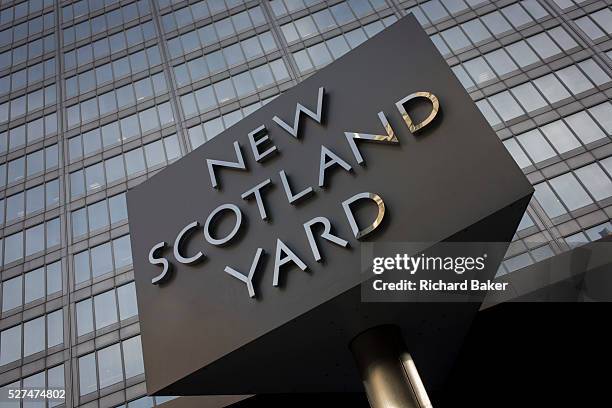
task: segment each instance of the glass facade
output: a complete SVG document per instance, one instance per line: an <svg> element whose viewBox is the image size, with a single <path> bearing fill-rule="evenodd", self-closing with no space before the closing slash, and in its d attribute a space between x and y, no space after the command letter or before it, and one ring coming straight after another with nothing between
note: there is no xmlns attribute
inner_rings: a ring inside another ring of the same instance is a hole
<svg viewBox="0 0 612 408"><path fill-rule="evenodd" d="M0 0L0 396L10 389L26 387L66 388L66 400L48 400L47 406L102 407L149 407L162 404L171 398L145 398L145 383L124 192L200 145L408 13L414 14L537 191L498 273L509 273L612 232L612 39L612 9L605 0L427 0L79 0ZM0 406L20 407L20 403L2 401Z"/></svg>

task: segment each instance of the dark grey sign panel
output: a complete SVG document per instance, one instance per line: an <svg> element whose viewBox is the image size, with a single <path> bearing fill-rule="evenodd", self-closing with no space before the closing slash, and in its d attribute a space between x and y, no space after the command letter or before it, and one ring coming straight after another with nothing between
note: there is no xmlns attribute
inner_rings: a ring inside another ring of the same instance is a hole
<svg viewBox="0 0 612 408"><path fill-rule="evenodd" d="M274 100L128 193L129 218L148 392L167 395L232 394L304 391L358 391L362 389L347 344L360 331L384 322L400 325L426 384L434 384L445 370L478 305L361 303L360 242L438 242L449 238L478 241L510 241L533 189L415 19L409 15ZM357 195L383 200L385 212L380 225L368 234L354 233L374 221L380 208L369 198L346 202ZM328 219L334 239L323 239L325 223L313 222L311 230L303 225L318 217ZM162 264L150 264L149 255L156 263L163 257L171 267L165 275ZM262 195L259 205L254 189Z"/></svg>

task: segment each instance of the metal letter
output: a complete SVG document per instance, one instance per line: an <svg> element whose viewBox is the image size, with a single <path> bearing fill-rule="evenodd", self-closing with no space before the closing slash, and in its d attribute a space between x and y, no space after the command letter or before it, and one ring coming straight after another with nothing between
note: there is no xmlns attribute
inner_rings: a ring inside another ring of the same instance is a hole
<svg viewBox="0 0 612 408"><path fill-rule="evenodd" d="M240 148L238 141L236 141L233 143L237 159L237 162L233 162L213 159L207 159L207 165L211 182L212 188L218 188L217 178L213 166L221 166L231 168L246 170L246 166Z"/></svg>
<svg viewBox="0 0 612 408"><path fill-rule="evenodd" d="M319 175L319 179L318 183L319 187L325 187L325 173L326 169L332 166L337 164L341 166L345 170L351 172L352 168L349 164L342 159L326 147L327 146L322 145L321 148L320 164ZM332 159L329 161L325 160L328 157Z"/></svg>
<svg viewBox="0 0 612 408"><path fill-rule="evenodd" d="M382 199L379 195L372 193L364 192L355 195L341 203L355 238L360 239L364 237L373 231L380 225L385 214L385 206ZM376 219L368 226L360 230L357 224L353 214L350 208L350 204L362 199L368 199L372 200L377 204L378 212Z"/></svg>
<svg viewBox="0 0 612 408"><path fill-rule="evenodd" d="M267 215L261 194L260 190L271 183L271 179L266 179L266 180L258 184L252 188L248 190L241 195L241 198L245 199L252 194L254 195L259 211L262 220L267 220Z"/></svg>
<svg viewBox="0 0 612 408"><path fill-rule="evenodd" d="M257 162L260 162L269 155L278 150L274 144L261 154L259 150L258 146L268 140L270 140L265 125L260 126L248 134L250 144L254 157ZM256 140L255 137L260 137Z"/></svg>
<svg viewBox="0 0 612 408"><path fill-rule="evenodd" d="M284 170L281 170L279 173L282 183L284 189L289 203L293 204L302 199L307 197L313 193L312 187L308 187L297 194L293 194L287 177Z"/></svg>
<svg viewBox="0 0 612 408"><path fill-rule="evenodd" d="M204 229L205 238L210 244L218 246L225 244L229 241L235 236L239 229L241 225L242 217L242 213L239 208L235 205L231 204L223 204L214 209L208 217L205 224ZM211 221L223 210L229 210L235 213L236 217L236 222L231 232L225 237L221 239L216 239L211 236L209 230Z"/></svg>
<svg viewBox="0 0 612 408"><path fill-rule="evenodd" d="M195 262L199 260L204 254L200 251L192 257L185 257L181 255L180 250L180 246L182 238L191 230L199 226L199 222L194 221L183 228L179 233L176 238L174 243L173 250L174 256L177 261L184 264L190 264Z"/></svg>
<svg viewBox="0 0 612 408"><path fill-rule="evenodd" d="M159 242L151 248L148 257L149 262L154 265L163 265L162 273L157 276L153 278L151 282L156 285L162 283L169 277L169 273L171 269L171 266L165 257L157 258L154 255L157 250L162 249L166 246L166 242Z"/></svg>
<svg viewBox="0 0 612 408"><path fill-rule="evenodd" d="M317 223L320 223L324 225L324 230L320 237L345 248L348 244L347 240L342 239L335 235L331 234L331 223L327 218L323 217L316 217L307 222L303 224L307 237L310 246L314 257L315 261L319 262L321 260L321 256L314 238L312 230L312 226Z"/></svg>
<svg viewBox="0 0 612 408"><path fill-rule="evenodd" d="M300 113L303 113L315 120L316 122L321 123L322 115L322 108L324 92L324 87L320 87L318 91L317 108L316 114L299 103L297 103L296 109L295 113L293 126L289 125L277 116L273 116L273 121L283 128L289 133L296 138L298 138L299 125L300 121Z"/></svg>
<svg viewBox="0 0 612 408"><path fill-rule="evenodd" d="M278 286L279 277L279 273L280 267L284 265L289 262L293 262L303 271L307 269L306 264L296 255L279 239L277 239L276 251L274 267L273 286ZM282 253L284 253L288 256L281 258Z"/></svg>
<svg viewBox="0 0 612 408"><path fill-rule="evenodd" d="M382 110L378 115L378 116L387 134L386 136L377 134L360 133L352 132L345 132L346 138L358 164L362 164L365 162L356 144L355 139L376 142L395 144L400 143Z"/></svg>
<svg viewBox="0 0 612 408"><path fill-rule="evenodd" d="M433 121L436 116L438 112L440 107L438 98L433 94L429 92L416 92L396 102L396 106L409 129L413 134L415 133ZM420 97L426 98L431 101L432 105L432 110L427 118L420 123L414 126L412 119L407 112L404 106L407 101Z"/></svg>
<svg viewBox="0 0 612 408"><path fill-rule="evenodd" d="M264 252L262 248L258 248L248 274L249 275L245 275L235 270L229 266L226 266L224 270L225 272L238 279L245 283L246 283L249 294L251 298L255 297L255 293L252 281L255 272L261 255Z"/></svg>

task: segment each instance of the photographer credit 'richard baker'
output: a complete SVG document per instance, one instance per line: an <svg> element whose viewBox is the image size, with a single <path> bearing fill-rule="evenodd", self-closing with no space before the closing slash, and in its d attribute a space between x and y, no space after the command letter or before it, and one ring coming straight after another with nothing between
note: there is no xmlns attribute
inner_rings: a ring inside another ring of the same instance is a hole
<svg viewBox="0 0 612 408"><path fill-rule="evenodd" d="M465 280L457 282L447 282L440 280L421 279L417 281L413 281L405 279L395 282L385 282L381 279L373 280L373 288L377 291L405 291L448 292L471 291L505 291L508 286L508 282L495 282L490 280L482 281L475 279Z"/></svg>

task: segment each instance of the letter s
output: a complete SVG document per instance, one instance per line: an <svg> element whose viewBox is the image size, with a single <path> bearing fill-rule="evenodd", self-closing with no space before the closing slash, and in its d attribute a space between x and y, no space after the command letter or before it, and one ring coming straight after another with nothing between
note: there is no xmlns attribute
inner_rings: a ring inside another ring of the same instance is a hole
<svg viewBox="0 0 612 408"><path fill-rule="evenodd" d="M169 276L170 269L171 267L168 261L164 257L158 258L155 257L155 252L162 249L166 246L166 242L162 241L152 247L149 253L148 258L149 262L154 265L163 265L162 273L157 276L153 278L151 282L156 285L164 282Z"/></svg>
<svg viewBox="0 0 612 408"><path fill-rule="evenodd" d="M483 270L485 267L485 257L477 257L476 259L477 269L479 270Z"/></svg>

